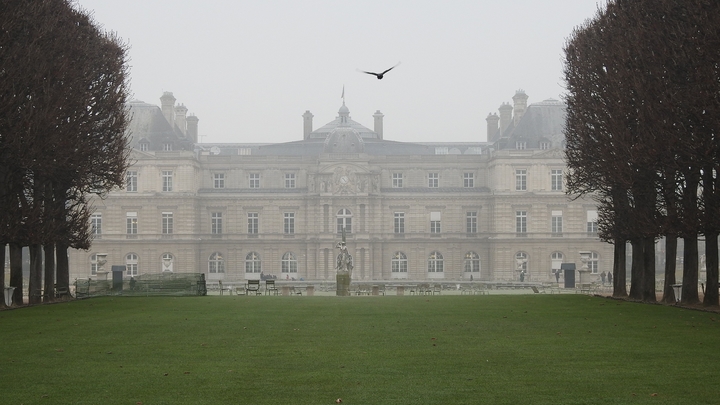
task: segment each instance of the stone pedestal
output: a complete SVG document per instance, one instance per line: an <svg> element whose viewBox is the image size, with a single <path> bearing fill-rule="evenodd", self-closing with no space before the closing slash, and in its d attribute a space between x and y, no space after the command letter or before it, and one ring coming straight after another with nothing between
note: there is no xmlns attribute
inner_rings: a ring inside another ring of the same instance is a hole
<svg viewBox="0 0 720 405"><path fill-rule="evenodd" d="M314 287L313 285L310 285L306 286L306 296L314 296Z"/></svg>
<svg viewBox="0 0 720 405"><path fill-rule="evenodd" d="M350 290L349 292L350 282L350 275L348 271L338 271L336 277L337 285L336 296L350 296Z"/></svg>

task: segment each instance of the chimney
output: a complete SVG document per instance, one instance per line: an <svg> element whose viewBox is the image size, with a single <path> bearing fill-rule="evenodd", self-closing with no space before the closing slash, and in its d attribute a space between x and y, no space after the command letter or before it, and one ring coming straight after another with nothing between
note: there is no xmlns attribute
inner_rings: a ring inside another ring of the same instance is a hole
<svg viewBox="0 0 720 405"><path fill-rule="evenodd" d="M516 126L524 114L526 110L527 106L527 101L528 97L522 89L519 89L513 97L514 105L514 116L513 121Z"/></svg>
<svg viewBox="0 0 720 405"><path fill-rule="evenodd" d="M198 123L199 119L194 115L191 115L186 118L187 128L186 136L190 141L194 143L198 143Z"/></svg>
<svg viewBox="0 0 720 405"><path fill-rule="evenodd" d="M488 115L486 119L487 123L487 135L486 137L488 142L492 142L496 141L499 136L498 132L500 119L496 113L493 113Z"/></svg>
<svg viewBox="0 0 720 405"><path fill-rule="evenodd" d="M383 140L383 119L384 115L379 111L381 110L377 110L373 115L374 119L374 130L378 135L379 139Z"/></svg>
<svg viewBox="0 0 720 405"><path fill-rule="evenodd" d="M162 97L160 98L161 102L161 109L164 116L166 120L172 127L174 123L174 104L176 100L174 97L172 92L164 92Z"/></svg>
<svg viewBox="0 0 720 405"><path fill-rule="evenodd" d="M182 104L179 105L174 108L175 114L175 124L182 133L183 135L187 136L187 131L186 116L188 109Z"/></svg>
<svg viewBox="0 0 720 405"><path fill-rule="evenodd" d="M498 137L502 136L512 120L512 113L513 107L508 104L510 103L502 103L498 110L499 110L500 116L499 114L500 120L500 133Z"/></svg>
<svg viewBox="0 0 720 405"><path fill-rule="evenodd" d="M313 115L309 110L305 110L307 111L302 115L304 120L303 135L303 139L309 139L311 132L312 134L313 128L312 130L313 125L312 121L314 116Z"/></svg>

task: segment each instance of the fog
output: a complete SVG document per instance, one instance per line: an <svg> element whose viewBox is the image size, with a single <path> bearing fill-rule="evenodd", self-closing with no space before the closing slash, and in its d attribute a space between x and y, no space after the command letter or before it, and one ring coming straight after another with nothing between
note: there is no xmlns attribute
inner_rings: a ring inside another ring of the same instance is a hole
<svg viewBox="0 0 720 405"><path fill-rule="evenodd" d="M601 1L587 0L427 1L414 0L342 2L316 0L290 1L78 0L79 6L93 12L96 20L107 30L114 31L129 44L132 97L155 105L164 91L172 91L178 102L199 118L200 142L284 142L302 139L302 115L307 109L314 114L314 130L335 118L341 104L342 87L352 119L372 129L372 114L379 109L384 115L384 139L402 141L485 141L486 117L503 102L509 102L517 89L523 89L529 96L528 104L562 96L562 49L573 28L594 15ZM381 80L357 70L380 72L402 61Z"/></svg>

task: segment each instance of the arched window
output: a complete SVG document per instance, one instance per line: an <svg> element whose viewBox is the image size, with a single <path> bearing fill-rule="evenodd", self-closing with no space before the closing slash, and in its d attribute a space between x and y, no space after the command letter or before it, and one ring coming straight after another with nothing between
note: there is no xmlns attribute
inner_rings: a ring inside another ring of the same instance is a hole
<svg viewBox="0 0 720 405"><path fill-rule="evenodd" d="M407 273L408 267L407 256L403 252L397 251L394 255L391 261L392 267L392 273Z"/></svg>
<svg viewBox="0 0 720 405"><path fill-rule="evenodd" d="M224 273L224 258L220 252L215 252L210 255L208 262L208 273Z"/></svg>
<svg viewBox="0 0 720 405"><path fill-rule="evenodd" d="M290 252L286 252L282 257L281 264L281 273L297 273L297 260L294 254Z"/></svg>
<svg viewBox="0 0 720 405"><path fill-rule="evenodd" d="M161 271L166 272L172 272L173 270L174 260L174 256L170 253L164 253L161 258Z"/></svg>
<svg viewBox="0 0 720 405"><path fill-rule="evenodd" d="M596 252L592 252L588 261L588 268L591 272L592 274L596 274L598 273L599 261L599 254Z"/></svg>
<svg viewBox="0 0 720 405"><path fill-rule="evenodd" d="M246 273L261 273L261 260L259 255L255 252L251 252L246 255L245 264L245 269Z"/></svg>
<svg viewBox="0 0 720 405"><path fill-rule="evenodd" d="M90 256L90 263L91 275L97 275L98 268L99 266L98 265L97 254L94 254Z"/></svg>
<svg viewBox="0 0 720 405"><path fill-rule="evenodd" d="M480 273L480 256L476 253L471 251L466 253L464 261L464 271L472 273Z"/></svg>
<svg viewBox="0 0 720 405"><path fill-rule="evenodd" d="M443 255L439 252L435 251L430 254L428 261L428 273L441 273L444 271L443 266Z"/></svg>
<svg viewBox="0 0 720 405"><path fill-rule="evenodd" d="M136 254L132 253L128 253L125 258L126 272L127 276L137 276L138 274L138 257Z"/></svg>
<svg viewBox="0 0 720 405"><path fill-rule="evenodd" d="M528 257L527 253L523 252L517 252L515 256L516 264L516 271L523 271L527 273L528 269Z"/></svg>
<svg viewBox="0 0 720 405"><path fill-rule="evenodd" d="M344 227L347 234L352 233L352 214L350 210L343 208L338 211L337 216L337 232L338 234L342 233L342 230Z"/></svg>
<svg viewBox="0 0 720 405"><path fill-rule="evenodd" d="M551 255L551 268L553 272L554 273L561 269L561 265L563 261L564 257L564 255L560 252L553 252Z"/></svg>

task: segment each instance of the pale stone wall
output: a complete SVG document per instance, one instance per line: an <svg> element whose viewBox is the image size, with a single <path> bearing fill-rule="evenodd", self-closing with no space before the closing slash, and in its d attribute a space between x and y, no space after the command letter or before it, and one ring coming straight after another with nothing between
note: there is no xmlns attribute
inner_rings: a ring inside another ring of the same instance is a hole
<svg viewBox="0 0 720 405"><path fill-rule="evenodd" d="M370 156L361 154L346 158L328 155L315 159L252 156L196 155L190 152L135 152L133 170L138 171L138 192L115 191L105 200L95 202L96 212L102 214L103 232L89 251L72 251L70 259L71 277L89 278L91 255L102 252L108 254L108 265L125 265L125 256L131 252L138 256L139 273L156 273L162 270L162 256L168 252L174 257L173 272L205 272L209 280L242 280L260 276L245 273L245 257L253 251L261 257L262 273L317 280L334 280L335 243L339 240L336 230L336 215L341 208L352 211L352 232L347 235L349 250L355 257L354 279L391 279L391 259L397 250L407 255L408 279L424 280L438 275L444 280L462 280L466 252L476 252L480 258L480 274L472 274L475 280L517 280L515 257L516 252L527 252L530 280L550 281L551 252L562 252L566 261L579 263L578 250L590 250L599 253L599 272L612 270L612 248L586 232L586 214L595 205L589 200L569 201L562 191L551 191L551 170L563 168L561 151L496 151L491 155ZM428 274L428 257L433 250L443 254L444 273ZM528 235L518 236L515 231L515 211L520 209L528 212ZM208 274L208 260L215 251L223 254L225 273ZM297 274L281 273L282 256L291 251L297 259ZM563 211L563 236L552 236L551 229L551 211ZM517 168L527 169L527 191L515 191L515 172ZM223 214L223 234L211 234L211 215L215 211ZM126 235L126 214L137 211L138 234ZM255 236L247 233L247 216L250 212L259 214L259 232ZM468 211L477 211L477 234L466 234L466 215ZM163 212L173 212L173 233L168 236L161 233ZM394 212L405 212L405 233L399 236L394 233ZM283 233L285 212L295 213L295 233L290 236ZM162 170L173 171L173 192L162 192ZM441 234L430 234L431 212L441 212ZM463 189L463 174L467 172L475 173L473 190ZM432 172L439 174L439 190L428 189L428 175ZM249 189L249 173L260 173L260 189ZM403 173L403 189L392 189L392 173ZM224 173L225 188L214 189L214 173ZM295 173L295 189L285 189L285 173ZM348 173L348 184L340 183L340 173Z"/></svg>

